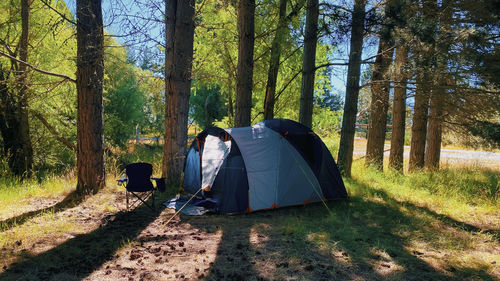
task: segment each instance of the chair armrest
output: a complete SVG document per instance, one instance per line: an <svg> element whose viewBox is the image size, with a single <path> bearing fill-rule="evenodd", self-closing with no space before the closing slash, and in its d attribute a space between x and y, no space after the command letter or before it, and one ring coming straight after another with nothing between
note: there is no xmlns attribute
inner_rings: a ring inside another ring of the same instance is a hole
<svg viewBox="0 0 500 281"><path fill-rule="evenodd" d="M160 192L164 192L166 190L165 179L166 178L150 178L156 182L156 187Z"/></svg>

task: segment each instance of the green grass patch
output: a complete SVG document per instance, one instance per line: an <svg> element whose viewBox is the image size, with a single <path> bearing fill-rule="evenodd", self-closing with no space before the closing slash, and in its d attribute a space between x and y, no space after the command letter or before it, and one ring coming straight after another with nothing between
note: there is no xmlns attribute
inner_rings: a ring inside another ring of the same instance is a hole
<svg viewBox="0 0 500 281"><path fill-rule="evenodd" d="M31 197L36 201L43 199L50 199L63 197L75 189L76 183L75 179L70 175L64 177L52 176L46 178L41 181L34 179L21 180L17 178L9 177L0 178L0 220L4 219L12 213L16 213L21 210L27 207L29 208L31 204L35 204L37 202L30 202Z"/></svg>

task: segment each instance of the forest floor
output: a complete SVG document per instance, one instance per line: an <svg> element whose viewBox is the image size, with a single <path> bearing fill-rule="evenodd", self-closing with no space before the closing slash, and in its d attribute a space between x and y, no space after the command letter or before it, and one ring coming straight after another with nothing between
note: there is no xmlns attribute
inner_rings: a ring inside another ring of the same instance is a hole
<svg viewBox="0 0 500 281"><path fill-rule="evenodd" d="M161 207L155 213L142 205L128 212L125 208L125 190L113 184L112 179L108 179L108 186L95 195L82 200L70 200L74 182L68 179L67 187L55 194L30 197L10 203L9 209L0 201L0 217L9 217L0 222L0 280L291 280L500 280L500 234L499 173L488 169L447 170L431 174L402 175L366 169L359 160L353 167L353 179L344 180L351 199L327 202L327 206L316 204L234 216L210 215L195 217L180 215L167 224L174 211ZM162 202L175 194L160 194L155 202Z"/></svg>

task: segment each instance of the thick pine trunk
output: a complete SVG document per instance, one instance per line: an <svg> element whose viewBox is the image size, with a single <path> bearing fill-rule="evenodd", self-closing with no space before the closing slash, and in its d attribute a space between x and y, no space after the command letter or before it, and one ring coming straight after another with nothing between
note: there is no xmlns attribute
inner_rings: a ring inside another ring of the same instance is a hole
<svg viewBox="0 0 500 281"><path fill-rule="evenodd" d="M274 118L274 110L275 100L276 86L279 67L280 61L281 49L281 45L286 32L286 12L287 0L280 0L279 5L279 18L276 33L271 46L271 53L268 72L268 77L266 87L264 106L264 119L266 120Z"/></svg>
<svg viewBox="0 0 500 281"><path fill-rule="evenodd" d="M394 95L392 121L392 131L390 152L389 163L389 167L402 173L403 169L404 150L406 111L406 90L407 76L404 70L403 70L407 60L408 52L405 46L402 44L398 46L397 45L395 62L394 83Z"/></svg>
<svg viewBox="0 0 500 281"><path fill-rule="evenodd" d="M439 85L435 85L432 93L430 97L430 104L429 117L427 125L426 147L425 156L425 161L424 165L427 170L439 170L440 154L442 138L442 131L444 112L444 108L443 107L448 97L446 89L447 82L448 60L449 51L451 42L447 41L436 45L436 69ZM449 30L453 15L453 10L450 6L452 1L443 1L438 14L439 20L439 28L442 30Z"/></svg>
<svg viewBox="0 0 500 281"><path fill-rule="evenodd" d="M77 0L77 70L76 75L77 79L78 109L77 134L77 165L78 175L77 192L80 194L87 194L96 192L105 185L104 143L103 132L103 102L102 98L103 88L104 61L103 60L104 53L103 44L103 28L101 4L101 0Z"/></svg>
<svg viewBox="0 0 500 281"><path fill-rule="evenodd" d="M440 155L442 135L442 131L443 97L443 91L433 91L433 92L430 98L430 112L428 121L427 125L427 129L425 157L425 168L429 170L439 170Z"/></svg>
<svg viewBox="0 0 500 281"><path fill-rule="evenodd" d="M366 0L356 0L354 4L354 10L352 18L349 62L348 67L347 78L346 93L342 123L340 145L338 155L338 167L342 174L350 177L353 155L355 127L359 90L360 68L363 40L365 10Z"/></svg>
<svg viewBox="0 0 500 281"><path fill-rule="evenodd" d="M315 62L317 39L318 26L319 6L318 0L307 0L306 5L306 22L304 40L303 66L302 75L302 81L299 116L299 122L310 128L312 127L313 101L315 76Z"/></svg>
<svg viewBox="0 0 500 281"><path fill-rule="evenodd" d="M387 115L389 104L389 89L390 85L389 80L389 68L392 62L393 48L394 43L392 38L389 36L380 36L380 40L371 82L371 94L370 115L368 129L368 136L366 158L366 164L371 165L380 170L384 169L383 168L384 146L386 130Z"/></svg>
<svg viewBox="0 0 500 281"><path fill-rule="evenodd" d="M193 53L194 21L194 0L168 0L166 7L166 47L165 70L165 130L164 141L165 139L163 158L162 173L165 178L167 183L171 186L178 186L180 183L183 164L186 152L187 138L187 124L191 83L191 73Z"/></svg>
<svg viewBox="0 0 500 281"><path fill-rule="evenodd" d="M415 94L414 109L412 129L409 165L409 172L420 170L424 167L424 159L426 140L426 135L427 115L429 99L429 81L428 76L423 73L417 73L417 86Z"/></svg>
<svg viewBox="0 0 500 281"><path fill-rule="evenodd" d="M238 7L238 29L239 33L238 48L237 78L236 93L235 116L234 123L235 127L241 127L250 126L251 122L252 95L253 81L253 64L254 42L254 26L255 0L240 0Z"/></svg>

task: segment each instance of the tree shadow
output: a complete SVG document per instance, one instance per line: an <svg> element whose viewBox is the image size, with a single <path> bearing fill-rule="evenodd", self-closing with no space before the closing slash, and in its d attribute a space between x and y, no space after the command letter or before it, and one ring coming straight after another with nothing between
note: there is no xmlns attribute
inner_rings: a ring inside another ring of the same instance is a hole
<svg viewBox="0 0 500 281"><path fill-rule="evenodd" d="M432 217L437 220L438 220L447 225L471 233L476 234L481 233L486 234L490 234L498 242L500 242L500 230L491 228L481 228L465 222L459 221L446 215L437 213L434 211L428 208L416 205L408 201L399 201L391 197L384 191L372 188L364 184L360 183L354 180L353 183L360 186L366 190L370 190L370 193L382 198L385 201L393 205L398 205L410 209L415 212L419 212Z"/></svg>
<svg viewBox="0 0 500 281"><path fill-rule="evenodd" d="M137 208L128 212L120 212L107 218L107 224L90 233L78 235L52 249L37 255L31 255L27 253L20 257L21 260L9 266L0 276L0 280L55 280L59 279L70 280L78 280L84 278L98 268L104 263L112 258L114 254L119 248L137 237L140 232L159 216L159 212L153 212L145 206L142 205Z"/></svg>
<svg viewBox="0 0 500 281"><path fill-rule="evenodd" d="M75 192L77 191L73 191L67 195L63 200L51 206L44 208L24 213L2 221L0 221L0 231L5 231L10 229L16 226L23 224L30 219L44 213L49 212L58 212L63 211L67 209L72 208L78 205L85 200L85 196L80 196Z"/></svg>
<svg viewBox="0 0 500 281"><path fill-rule="evenodd" d="M464 228L464 224L434 213L424 208L398 202L385 193L354 182L359 185L380 195L381 201L366 200L358 196L352 197L350 201L342 201L328 202L331 214L320 204L286 208L237 216L218 216L215 220L200 218L185 219L192 225L203 229L207 223L218 223L217 227L223 232L218 248L216 257L205 280L350 280L354 279L367 280L461 280L469 278L479 278L483 280L496 280L485 267L444 264L434 264L426 259L429 253L412 250L413 239L420 239L413 234L423 232L431 247L436 246L439 250L440 230L432 226L422 227L428 222L419 216L413 216L411 212L418 212L438 220L459 231L477 231L473 228ZM401 208L413 208L410 213L404 212ZM462 243L458 238L450 238L452 242Z"/></svg>

